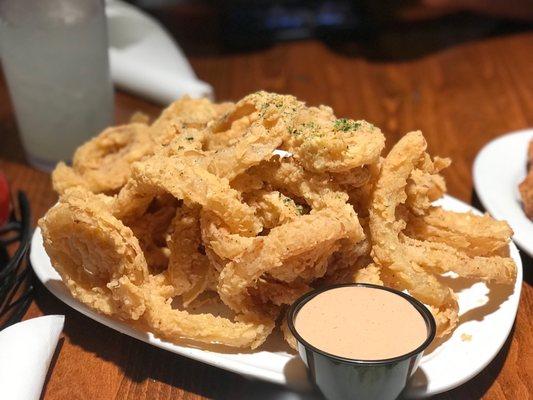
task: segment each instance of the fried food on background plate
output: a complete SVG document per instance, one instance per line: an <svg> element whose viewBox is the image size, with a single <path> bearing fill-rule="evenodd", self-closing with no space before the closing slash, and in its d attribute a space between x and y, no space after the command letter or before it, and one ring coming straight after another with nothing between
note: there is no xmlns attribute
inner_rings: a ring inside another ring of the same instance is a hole
<svg viewBox="0 0 533 400"><path fill-rule="evenodd" d="M46 250L72 295L97 311L140 326L167 340L179 343L181 339L252 349L261 345L278 323L289 344L295 345L283 322L286 307L302 294L322 285L351 282L369 282L406 290L426 304L436 316L439 337L451 333L457 324L459 311L455 293L437 278L440 274L451 271L469 280L513 284L517 270L507 251L512 231L506 223L488 217L446 211L432 204L447 190L441 171L449 165L449 160L428 155L423 134L414 131L404 136L387 155L383 154L385 136L369 122L337 118L330 107L308 107L293 96L256 92L234 103L213 104L207 100L180 99L168 107L150 126L144 118L123 127L109 128L76 150L72 168L60 162L53 174L54 187L60 195L59 201L40 221ZM220 313L196 313L193 305L208 298L222 306ZM279 149L289 156L279 157Z"/></svg>
<svg viewBox="0 0 533 400"><path fill-rule="evenodd" d="M523 182L519 185L519 189L524 209L524 211L528 218L533 220L533 139L529 144L527 156L528 156L527 169L528 172L526 177Z"/></svg>

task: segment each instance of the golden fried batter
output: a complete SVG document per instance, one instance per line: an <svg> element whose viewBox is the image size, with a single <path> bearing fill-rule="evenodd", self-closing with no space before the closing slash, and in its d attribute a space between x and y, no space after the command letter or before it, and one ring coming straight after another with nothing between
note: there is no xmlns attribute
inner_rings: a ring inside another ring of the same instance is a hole
<svg viewBox="0 0 533 400"><path fill-rule="evenodd" d="M288 305L313 288L336 283L367 282L405 290L429 306L436 318L439 337L453 331L458 319L457 295L437 277L451 271L468 280L513 284L517 269L508 254L511 231L507 223L468 213L450 212L432 205L447 189L441 173L450 160L427 155L425 140L420 132L409 133L394 146L388 155L382 154L386 137L367 121L338 118L328 106L308 107L293 96L262 92L250 94L236 103L215 104L206 99L182 98L171 104L150 126L147 117L135 116L130 124L108 129L76 150L72 168L61 162L52 175L54 187L61 200L40 220L46 251L73 296L98 312L124 320L175 343L216 343L233 347L258 348L279 322L286 341L294 348L296 339L288 332L284 315ZM216 307L202 312L194 307L206 301Z"/></svg>
<svg viewBox="0 0 533 400"><path fill-rule="evenodd" d="M117 191L126 183L132 163L141 159L153 151L153 142L149 135L148 125L137 123L130 124L106 129L99 135L76 150L73 157L73 170L84 179L89 189L96 193L113 193Z"/></svg>
<svg viewBox="0 0 533 400"><path fill-rule="evenodd" d="M66 191L59 201L38 223L43 231L45 249L53 261L55 267L74 297L102 313L126 319L138 319L144 312L145 306L139 287L149 275L145 258L137 240L130 228L126 227L109 212L109 199L102 195L95 195L85 189L74 188Z"/></svg>
<svg viewBox="0 0 533 400"><path fill-rule="evenodd" d="M373 243L372 254L375 263L382 268L389 270L393 275L395 280L394 285L400 289L407 289L412 294L423 302L433 307L434 314L438 327L438 335L445 335L454 328L458 320L458 308L456 297L451 289L443 285L431 274L413 260L410 256L401 240L400 233L405 227L405 221L398 220L396 216L397 207L406 201L407 197L406 190L407 180L424 156L426 144L421 132L410 132L397 143L383 162L381 172L373 196L370 213L370 229Z"/></svg>

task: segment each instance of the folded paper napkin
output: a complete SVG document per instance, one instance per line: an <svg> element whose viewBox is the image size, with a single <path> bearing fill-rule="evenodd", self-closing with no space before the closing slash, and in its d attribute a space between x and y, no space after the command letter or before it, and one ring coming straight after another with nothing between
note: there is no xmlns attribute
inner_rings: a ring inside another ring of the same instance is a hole
<svg viewBox="0 0 533 400"><path fill-rule="evenodd" d="M184 95L188 95L192 97L213 97L213 91L211 86L197 78L193 70L182 51L179 47L158 21L138 8L120 0L106 0L106 14L108 22L109 40L109 52L111 75L115 84L121 88L162 104L167 104Z"/></svg>
<svg viewBox="0 0 533 400"><path fill-rule="evenodd" d="M20 322L9 327L0 332L0 399L39 400L49 365L55 351L64 323L64 315L49 315Z"/></svg>

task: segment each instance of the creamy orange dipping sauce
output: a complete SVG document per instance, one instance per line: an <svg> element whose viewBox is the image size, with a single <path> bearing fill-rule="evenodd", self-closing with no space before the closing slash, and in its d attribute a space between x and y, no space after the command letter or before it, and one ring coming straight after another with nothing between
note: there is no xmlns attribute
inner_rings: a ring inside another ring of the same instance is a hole
<svg viewBox="0 0 533 400"><path fill-rule="evenodd" d="M360 360L377 360L391 358L409 353L419 347L428 338L428 329L420 312L408 301L402 297L389 291L366 287L347 286L331 289L318 294L302 306L296 315L294 323L295 328L302 338L314 347L333 355Z"/></svg>

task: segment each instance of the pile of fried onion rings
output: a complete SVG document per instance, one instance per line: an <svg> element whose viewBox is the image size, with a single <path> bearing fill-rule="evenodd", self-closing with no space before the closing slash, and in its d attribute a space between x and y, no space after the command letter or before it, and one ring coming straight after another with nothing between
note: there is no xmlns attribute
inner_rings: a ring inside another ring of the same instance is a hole
<svg viewBox="0 0 533 400"><path fill-rule="evenodd" d="M205 99L182 98L171 105L152 124L143 115L136 115L130 124L109 128L76 150L71 167L61 162L53 172L53 183L60 200L40 221L46 250L72 295L98 312L115 317L174 342L191 341L254 349L262 344L278 324L290 345L295 345L284 323L284 311L295 299L313 288L336 283L370 282L408 291L431 309L437 322L438 336L447 336L458 323L458 305L455 293L439 276L450 271L474 283L480 280L512 285L517 268L507 252L511 230L507 224L489 217L446 211L432 204L447 190L441 173L450 160L429 155L421 132L409 132L384 156L385 137L379 129L366 121L337 118L330 107L309 107L292 96L257 91L235 103L214 104Z"/></svg>

